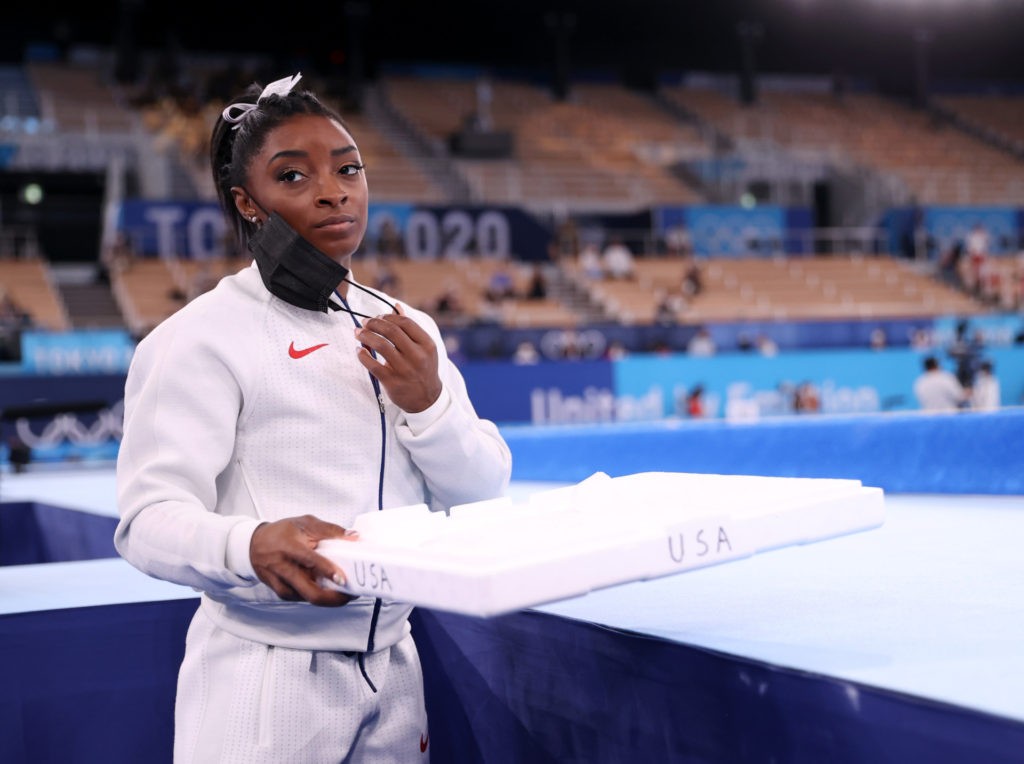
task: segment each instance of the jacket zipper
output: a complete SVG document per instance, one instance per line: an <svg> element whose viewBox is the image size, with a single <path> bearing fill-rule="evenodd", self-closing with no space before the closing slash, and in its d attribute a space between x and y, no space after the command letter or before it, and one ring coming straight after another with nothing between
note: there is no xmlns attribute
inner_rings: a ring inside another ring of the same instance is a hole
<svg viewBox="0 0 1024 764"><path fill-rule="evenodd" d="M373 375L367 372L378 403L381 431L380 468L378 478L378 511L383 510L383 497L386 449L387 445L385 407L379 381ZM366 652L373 652L375 641L375 633L383 601L378 597L375 599L367 641ZM347 300L340 293L334 292L344 305L356 327L361 329L362 325L357 316L352 312ZM372 690L377 691L366 675L361 660L360 665L364 676ZM376 353L370 349L371 355L376 359Z"/></svg>

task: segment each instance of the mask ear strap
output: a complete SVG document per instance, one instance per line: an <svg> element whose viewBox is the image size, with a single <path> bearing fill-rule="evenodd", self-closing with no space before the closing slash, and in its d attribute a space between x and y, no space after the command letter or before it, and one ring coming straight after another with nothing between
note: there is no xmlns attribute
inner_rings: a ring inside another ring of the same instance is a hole
<svg viewBox="0 0 1024 764"><path fill-rule="evenodd" d="M386 305L393 311L397 312L397 309L395 305L381 297L373 291L357 283L346 277L342 280L349 284L365 292Z"/></svg>

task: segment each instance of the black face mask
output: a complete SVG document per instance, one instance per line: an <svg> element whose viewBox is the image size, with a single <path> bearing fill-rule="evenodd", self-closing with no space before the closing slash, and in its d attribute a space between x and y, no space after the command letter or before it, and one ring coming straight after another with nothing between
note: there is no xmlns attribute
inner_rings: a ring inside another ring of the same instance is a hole
<svg viewBox="0 0 1024 764"><path fill-rule="evenodd" d="M337 310L342 308L329 299L341 282L346 279L349 271L316 248L284 221L278 214L274 213L268 217L265 223L250 237L248 245L253 255L266 288L277 297L294 306L320 312L327 312L329 308Z"/></svg>

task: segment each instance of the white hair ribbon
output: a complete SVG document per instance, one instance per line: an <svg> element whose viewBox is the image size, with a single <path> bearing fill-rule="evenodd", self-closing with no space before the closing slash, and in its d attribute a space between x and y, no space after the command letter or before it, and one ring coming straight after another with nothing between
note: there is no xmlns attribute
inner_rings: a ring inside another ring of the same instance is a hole
<svg viewBox="0 0 1024 764"><path fill-rule="evenodd" d="M225 108L222 112L222 116L225 121L233 124L236 130L240 121L251 111L257 108L259 103L271 95L277 95L282 96L286 95L291 91L301 78L301 72L294 75L277 80L267 85L257 99L256 103L234 103Z"/></svg>

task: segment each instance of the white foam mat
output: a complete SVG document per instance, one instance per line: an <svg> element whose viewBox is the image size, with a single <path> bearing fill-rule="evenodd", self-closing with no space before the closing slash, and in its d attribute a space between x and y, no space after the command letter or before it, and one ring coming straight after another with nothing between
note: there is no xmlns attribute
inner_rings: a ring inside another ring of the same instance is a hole
<svg viewBox="0 0 1024 764"><path fill-rule="evenodd" d="M352 527L360 533L357 540L325 540L317 548L343 570L347 579L341 590L442 610L487 617L586 594L593 590L734 561L761 552L876 528L885 522L884 492L849 479L792 478L649 472L613 478L600 472L577 484L534 492L518 500L511 497L453 507L447 515L420 504L360 515Z"/></svg>

